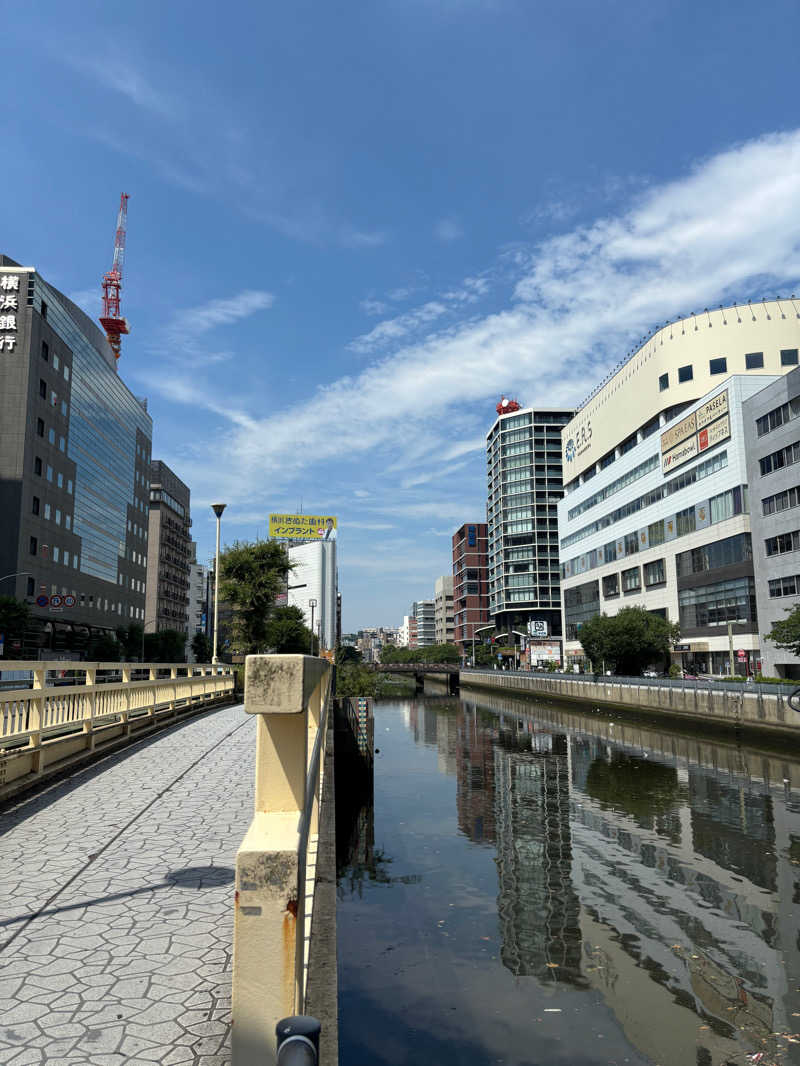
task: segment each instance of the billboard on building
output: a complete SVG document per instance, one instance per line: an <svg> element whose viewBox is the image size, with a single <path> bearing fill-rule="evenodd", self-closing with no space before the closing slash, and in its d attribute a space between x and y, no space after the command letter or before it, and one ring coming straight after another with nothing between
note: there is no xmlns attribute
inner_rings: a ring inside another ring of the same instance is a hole
<svg viewBox="0 0 800 1066"><path fill-rule="evenodd" d="M291 539L314 540L314 539L331 541L337 539L337 531L338 521L336 516L324 516L299 514L269 514L269 537Z"/></svg>

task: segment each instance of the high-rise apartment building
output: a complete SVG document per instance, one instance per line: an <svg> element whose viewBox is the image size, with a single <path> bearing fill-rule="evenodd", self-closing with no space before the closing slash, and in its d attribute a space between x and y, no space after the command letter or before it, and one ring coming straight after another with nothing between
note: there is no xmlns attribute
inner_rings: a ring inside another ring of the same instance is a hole
<svg viewBox="0 0 800 1066"><path fill-rule="evenodd" d="M402 647L413 648L417 647L417 624L415 615L405 615L402 624L399 630L398 645Z"/></svg>
<svg viewBox="0 0 800 1066"><path fill-rule="evenodd" d="M463 656L469 653L476 631L489 625L488 590L488 565L487 544L488 528L485 523L470 523L461 526L452 537L453 570L454 640Z"/></svg>
<svg viewBox="0 0 800 1066"><path fill-rule="evenodd" d="M417 647L432 646L435 642L435 606L433 599L414 602L413 610L416 619Z"/></svg>
<svg viewBox="0 0 800 1066"><path fill-rule="evenodd" d="M444 575L436 579L435 585L434 608L434 640L435 644L453 643L454 637L453 592L453 575Z"/></svg>
<svg viewBox="0 0 800 1066"><path fill-rule="evenodd" d="M121 626L144 621L146 569L148 553L148 496L152 423L144 401L133 396L118 373L114 354L99 327L67 297L47 283L33 267L24 267L0 254L0 557L1 593L29 602L34 620L18 647L8 644L4 655L19 658L91 656L93 644Z"/></svg>
<svg viewBox="0 0 800 1066"><path fill-rule="evenodd" d="M597 613L615 614L624 606L640 606L680 624L681 638L675 659L694 672L722 674L730 669L730 624L737 673L753 672L762 656L750 511L772 495L768 479L748 470L748 438L761 412L759 394L769 386L788 399L790 385L777 381L798 365L800 330L796 316L779 300L718 310L661 328L588 398L562 433L566 493L558 508L566 662L584 660L579 634L583 623ZM759 438L756 462L770 454L764 438ZM783 574L776 559L768 559L776 577ZM782 430L775 430L778 452L783 445Z"/></svg>
<svg viewBox="0 0 800 1066"><path fill-rule="evenodd" d="M145 632L156 632L170 629L185 633L189 633L189 596L191 547L190 490L164 462L156 460L151 463L150 476L149 555L148 564Z"/></svg>
<svg viewBox="0 0 800 1066"><path fill-rule="evenodd" d="M487 435L488 499L487 513L489 584L489 614L495 626L509 634L509 642L519 643L512 634L534 632L540 636L561 636L561 619L557 505L563 494L562 475L561 432L572 416L572 411L535 407L521 408L515 402L503 401L498 406L498 417Z"/></svg>

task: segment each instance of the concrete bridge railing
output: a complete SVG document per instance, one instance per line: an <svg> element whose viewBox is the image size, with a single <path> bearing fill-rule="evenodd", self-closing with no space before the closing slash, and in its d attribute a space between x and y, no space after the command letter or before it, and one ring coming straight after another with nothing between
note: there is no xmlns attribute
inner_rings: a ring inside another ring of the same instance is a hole
<svg viewBox="0 0 800 1066"><path fill-rule="evenodd" d="M1 660L3 687L0 691L0 799L6 798L47 776L93 756L93 752L126 742L134 735L168 722L191 710L203 709L217 700L233 696L234 678L231 666L200 664L160 664Z"/></svg>
<svg viewBox="0 0 800 1066"><path fill-rule="evenodd" d="M300 655L254 655L245 660L245 712L257 715L254 817L237 855L234 938L232 1051L234 1066L262 1066L275 1060L275 1024L284 1017L307 1012L308 971L314 903L326 732L333 669L326 660Z"/></svg>

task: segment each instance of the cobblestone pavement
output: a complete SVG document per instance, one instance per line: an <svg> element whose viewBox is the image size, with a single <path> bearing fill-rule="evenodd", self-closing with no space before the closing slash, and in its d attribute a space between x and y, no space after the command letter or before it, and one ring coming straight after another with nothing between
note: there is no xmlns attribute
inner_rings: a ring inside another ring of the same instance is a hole
<svg viewBox="0 0 800 1066"><path fill-rule="evenodd" d="M0 1059L4 1066L83 1064L100 1066L162 1063L219 1066L230 1063L229 1045L234 859L252 816L255 724L239 706L213 711L138 743L0 812Z"/></svg>

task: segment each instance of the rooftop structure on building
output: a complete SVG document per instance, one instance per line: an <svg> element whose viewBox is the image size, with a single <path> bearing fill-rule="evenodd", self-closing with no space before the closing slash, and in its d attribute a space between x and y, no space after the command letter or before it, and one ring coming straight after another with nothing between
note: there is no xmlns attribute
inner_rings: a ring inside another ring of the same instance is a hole
<svg viewBox="0 0 800 1066"><path fill-rule="evenodd" d="M66 296L44 280L35 267L25 267L0 254L0 507L0 574L5 575L0 592L29 602L34 620L19 647L7 646L5 655L33 660L44 647L64 657L91 657L93 644L122 626L144 622L148 537L149 475L152 423L143 401L136 399L116 372L116 356L98 326Z"/></svg>

